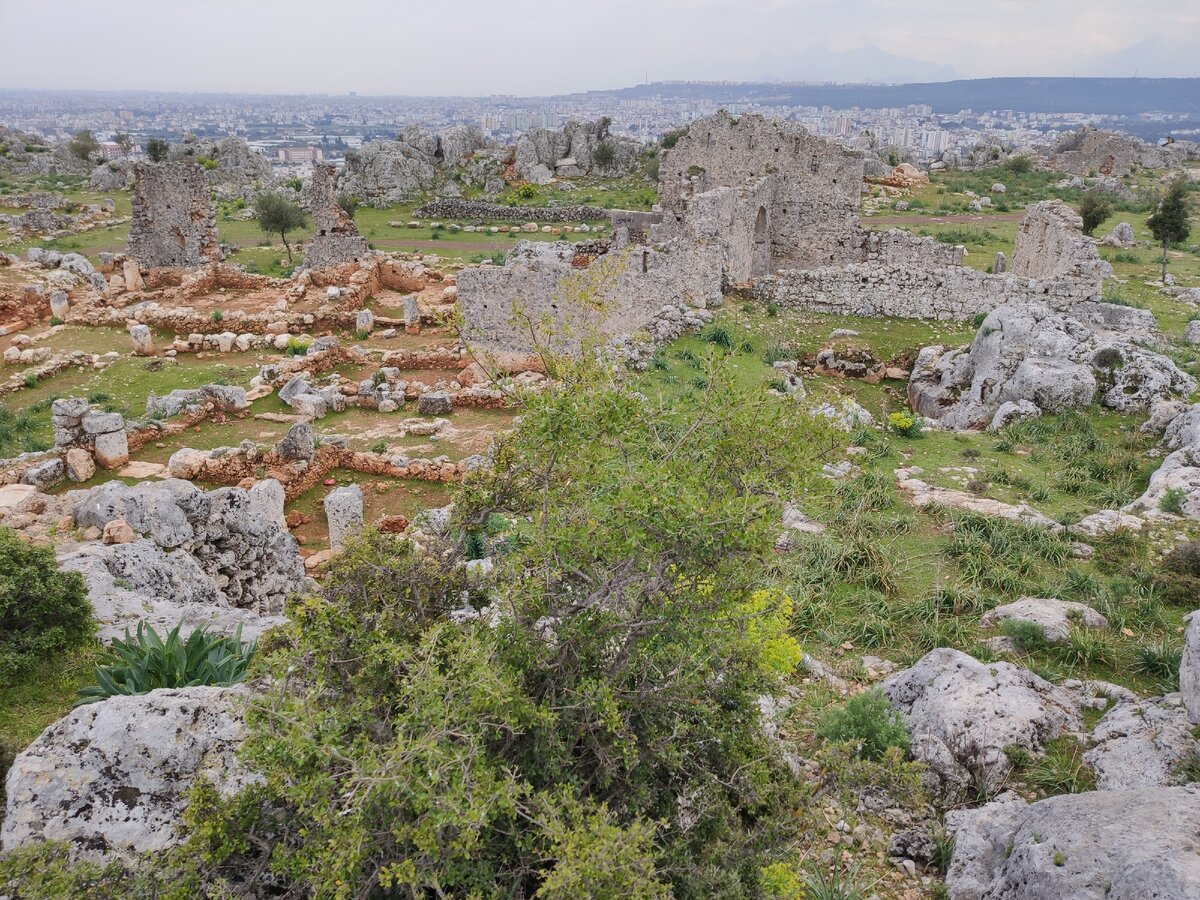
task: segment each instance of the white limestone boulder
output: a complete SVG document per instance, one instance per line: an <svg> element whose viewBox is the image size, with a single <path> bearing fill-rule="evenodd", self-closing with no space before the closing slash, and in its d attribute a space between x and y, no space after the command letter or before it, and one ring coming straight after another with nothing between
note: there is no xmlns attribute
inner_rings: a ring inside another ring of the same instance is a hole
<svg viewBox="0 0 1200 900"><path fill-rule="evenodd" d="M1055 643L1068 639L1072 626L1080 626L1088 628L1105 628L1108 624L1104 616L1086 604L1050 598L1022 597L1017 601L996 607L984 614L979 623L984 627L995 627L1007 620L1029 622L1039 626L1048 641Z"/></svg>
<svg viewBox="0 0 1200 900"><path fill-rule="evenodd" d="M242 686L232 688L204 687L153 691L144 695L115 697L76 709L48 728L16 758L6 778L6 812L0 837L4 851L46 840L67 842L74 857L97 859L120 857L135 863L139 854L160 852L180 842L177 826L186 807L186 792L199 779L209 779L223 795L230 796L257 779L235 756L245 736L242 705L251 692Z"/></svg>
<svg viewBox="0 0 1200 900"><path fill-rule="evenodd" d="M947 813L947 827L955 837L954 855L945 879L951 900L1150 900L1195 900L1200 894L1200 785L1125 791L1096 791L1051 797L1031 804L1009 794L978 809Z"/></svg>
<svg viewBox="0 0 1200 900"><path fill-rule="evenodd" d="M1048 742L1065 733L1082 731L1083 724L1079 710L1070 694L1024 668L1005 662L983 663L966 654L948 647L933 650L911 667L888 678L880 686L894 709L901 714L910 731L912 756L926 764L937 781L936 790L946 799L961 797L974 785L994 788L1001 785L1013 767L1004 749L1015 746L1035 755L1041 753Z"/></svg>

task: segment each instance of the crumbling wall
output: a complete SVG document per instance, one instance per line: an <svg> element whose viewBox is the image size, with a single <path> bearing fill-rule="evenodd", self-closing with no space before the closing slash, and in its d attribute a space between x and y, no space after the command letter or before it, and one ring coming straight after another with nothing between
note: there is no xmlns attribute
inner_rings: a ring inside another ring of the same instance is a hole
<svg viewBox="0 0 1200 900"><path fill-rule="evenodd" d="M1035 296L1060 305L1072 303L1075 296L1059 294L1060 286L1053 283L1035 283L962 267L919 268L907 265L862 264L804 270L786 270L755 281L751 294L760 302L772 302L780 306L813 310L830 314L947 320L965 320L990 311L1004 302L1028 300Z"/></svg>
<svg viewBox="0 0 1200 900"><path fill-rule="evenodd" d="M306 268L314 269L360 261L370 254L368 243L360 234L353 220L338 204L335 166L327 163L314 163L309 190L310 209L314 220L315 235L307 244L304 264Z"/></svg>
<svg viewBox="0 0 1200 900"><path fill-rule="evenodd" d="M1019 228L1009 271L1014 276L1043 280L1052 279L1074 279L1091 286L1091 292L1099 297L1103 280L1112 274L1111 267L1099 256L1095 243L1082 233L1082 220L1075 211L1061 200L1055 199L1040 202L1029 207Z"/></svg>
<svg viewBox="0 0 1200 900"><path fill-rule="evenodd" d="M671 149L663 152L660 162L659 201L665 221L656 234L660 238L672 236L687 214L688 204L697 196L720 186L740 187L751 181L768 175L773 183L771 200L762 207L768 230L771 268L811 268L855 260L859 240L857 212L864 165L861 156L785 122L749 115L735 119L723 110L712 117L696 121Z"/></svg>
<svg viewBox="0 0 1200 900"><path fill-rule="evenodd" d="M126 253L144 268L205 266L217 262L220 256L214 208L210 195L210 188L203 169L198 165L182 162L141 163L134 168L135 180L132 201L133 212Z"/></svg>
<svg viewBox="0 0 1200 900"><path fill-rule="evenodd" d="M964 247L944 244L931 237L919 237L901 229L890 229L882 232L862 230L861 235L861 261L882 265L905 266L930 269L962 265Z"/></svg>
<svg viewBox="0 0 1200 900"><path fill-rule="evenodd" d="M634 244L594 258L580 257L571 243L521 242L511 251L504 267L487 266L464 269L458 276L458 300L464 317L463 339L473 347L500 353L531 353L543 348L555 352L576 353L589 337L612 340L646 331L665 306L720 297L720 268L711 265L712 254L699 253L688 247L655 248Z"/></svg>

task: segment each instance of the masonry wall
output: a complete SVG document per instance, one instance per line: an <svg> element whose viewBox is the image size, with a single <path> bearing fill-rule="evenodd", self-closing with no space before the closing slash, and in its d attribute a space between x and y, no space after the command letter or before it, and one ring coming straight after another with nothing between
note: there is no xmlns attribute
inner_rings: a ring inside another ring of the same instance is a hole
<svg viewBox="0 0 1200 900"><path fill-rule="evenodd" d="M1084 300L1093 299L1086 283L1069 279L1041 281L1004 275L994 275L959 266L933 268L863 263L846 266L804 270L787 270L755 281L751 292L755 299L787 307L844 315L946 320L966 320L990 311L1003 303L1041 301L1056 309L1064 309Z"/></svg>
<svg viewBox="0 0 1200 900"><path fill-rule="evenodd" d="M694 122L673 148L664 152L660 161L659 201L664 217L663 237L672 236L672 224L681 225L689 203L694 197L721 186L739 187L752 179L771 175L774 195L763 208L769 223L772 268L808 268L852 260L857 239L858 207L864 164L861 156L785 122L748 114L736 120L723 110L712 117Z"/></svg>
<svg viewBox="0 0 1200 900"><path fill-rule="evenodd" d="M314 236L307 244L304 262L305 268L318 269L360 261L370 254L369 244L360 234L352 218L348 216L338 203L336 185L336 168L329 163L315 163L313 169L309 190L309 201L315 229Z"/></svg>
<svg viewBox="0 0 1200 900"><path fill-rule="evenodd" d="M635 244L592 259L579 257L572 243L521 242L515 247L504 267L485 266L463 269L457 277L458 301L464 319L463 338L473 347L500 353L532 353L540 347L575 354L590 336L609 341L644 331L657 319L663 307L721 297L720 271L711 254L684 247L663 250Z"/></svg>
<svg viewBox="0 0 1200 900"><path fill-rule="evenodd" d="M1099 256L1095 243L1082 233L1082 220L1074 210L1062 201L1056 199L1037 203L1028 208L1019 228L1009 270L1012 275L1042 280L1064 278L1092 283L1096 297L1100 295L1104 278L1112 274L1111 267Z"/></svg>
<svg viewBox="0 0 1200 900"><path fill-rule="evenodd" d="M126 253L144 268L204 266L217 261L221 257L209 184L202 166L187 162L141 163L134 167L134 186L132 198L132 216Z"/></svg>

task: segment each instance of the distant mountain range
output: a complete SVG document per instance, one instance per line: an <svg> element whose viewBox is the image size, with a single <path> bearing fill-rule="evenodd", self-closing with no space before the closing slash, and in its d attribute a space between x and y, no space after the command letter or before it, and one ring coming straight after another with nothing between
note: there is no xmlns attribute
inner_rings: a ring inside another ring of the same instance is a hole
<svg viewBox="0 0 1200 900"><path fill-rule="evenodd" d="M1005 109L1027 112L1061 113L1068 112L1102 115L1136 115L1149 112L1166 112L1200 117L1200 78L1115 78L1069 77L1036 78L1006 77L888 85L760 82L658 82L611 91L591 92L632 99L658 96L703 99L721 103L754 102L765 105L853 107L876 108L928 103L936 113L949 114L966 108L978 111Z"/></svg>

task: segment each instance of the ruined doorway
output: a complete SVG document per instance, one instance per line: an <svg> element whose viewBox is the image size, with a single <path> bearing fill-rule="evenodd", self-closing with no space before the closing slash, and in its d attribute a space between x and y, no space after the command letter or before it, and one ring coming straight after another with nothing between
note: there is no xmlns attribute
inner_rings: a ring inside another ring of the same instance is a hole
<svg viewBox="0 0 1200 900"><path fill-rule="evenodd" d="M768 231L767 213L764 207L760 207L757 214L754 230L753 245L753 255L751 267L751 276L756 277L770 274L772 270L770 242Z"/></svg>

